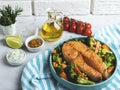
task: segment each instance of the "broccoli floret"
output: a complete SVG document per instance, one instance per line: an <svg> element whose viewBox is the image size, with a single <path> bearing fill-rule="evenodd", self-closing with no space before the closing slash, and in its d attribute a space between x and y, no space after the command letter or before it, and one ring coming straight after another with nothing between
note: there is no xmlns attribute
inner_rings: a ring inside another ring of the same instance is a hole
<svg viewBox="0 0 120 90"><path fill-rule="evenodd" d="M53 62L58 62L56 63L61 64L62 63L62 59L59 54L53 54Z"/></svg>
<svg viewBox="0 0 120 90"><path fill-rule="evenodd" d="M109 67L113 65L114 65L115 59L116 59L114 53L106 49L103 48L96 54L102 58L107 67Z"/></svg>
<svg viewBox="0 0 120 90"><path fill-rule="evenodd" d="M73 69L74 69L75 65L74 63L70 63L70 65L69 63L65 69L66 74L67 74L70 81L75 82L76 81L75 78L76 74L77 75Z"/></svg>
<svg viewBox="0 0 120 90"><path fill-rule="evenodd" d="M73 69L70 69L70 75L71 79L74 79L77 74L75 73Z"/></svg>
<svg viewBox="0 0 120 90"><path fill-rule="evenodd" d="M74 63L70 63L68 64L66 69L69 70L74 68L75 66L75 64Z"/></svg>
<svg viewBox="0 0 120 90"><path fill-rule="evenodd" d="M113 52L109 51L108 50L103 48L102 50L102 54L104 54L108 53L113 54L111 53Z"/></svg>
<svg viewBox="0 0 120 90"><path fill-rule="evenodd" d="M57 52L61 52L61 46L60 45L55 48L57 51Z"/></svg>
<svg viewBox="0 0 120 90"><path fill-rule="evenodd" d="M70 81L76 83L80 84L89 85L95 84L95 82L88 80L87 80L83 78L79 75L73 70L75 68L75 64L74 63L70 63L65 70Z"/></svg>
<svg viewBox="0 0 120 90"><path fill-rule="evenodd" d="M62 73L63 71L62 67L59 65L55 68L55 69L58 75Z"/></svg>
<svg viewBox="0 0 120 90"><path fill-rule="evenodd" d="M101 58L103 57L102 51L100 51L102 50L98 51L97 55Z"/></svg>
<svg viewBox="0 0 120 90"><path fill-rule="evenodd" d="M87 45L92 49L94 49L96 44L96 42L93 36L88 36L85 41L86 46Z"/></svg>
<svg viewBox="0 0 120 90"><path fill-rule="evenodd" d="M66 69L67 74L68 73L70 78L73 79L76 74L73 69L75 66L75 64L74 63L70 63L70 65L69 63Z"/></svg>
<svg viewBox="0 0 120 90"><path fill-rule="evenodd" d="M110 62L104 61L104 62L106 65L108 67L112 66L112 63Z"/></svg>
<svg viewBox="0 0 120 90"><path fill-rule="evenodd" d="M53 60L54 61L56 62L58 59L59 58L60 58L59 54L53 54L53 58L52 56Z"/></svg>
<svg viewBox="0 0 120 90"><path fill-rule="evenodd" d="M80 77L79 75L77 78L77 83L87 85L91 85L95 84L95 82L88 80L85 79Z"/></svg>
<svg viewBox="0 0 120 90"><path fill-rule="evenodd" d="M114 61L115 59L115 55L113 54L107 53L106 56L106 60L110 62Z"/></svg>
<svg viewBox="0 0 120 90"><path fill-rule="evenodd" d="M115 59L116 59L114 54L112 53L106 53L103 59L107 67L109 67L113 65L114 65Z"/></svg>

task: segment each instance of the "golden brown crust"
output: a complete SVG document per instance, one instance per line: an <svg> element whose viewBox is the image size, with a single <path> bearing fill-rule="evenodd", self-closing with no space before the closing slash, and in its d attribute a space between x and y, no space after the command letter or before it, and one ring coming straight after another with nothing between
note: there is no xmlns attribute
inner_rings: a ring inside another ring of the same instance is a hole
<svg viewBox="0 0 120 90"><path fill-rule="evenodd" d="M95 81L99 81L102 80L102 76L101 73L100 73L96 70L87 64L83 59L82 55L79 55L79 56L75 58L73 62L78 66L80 70L88 75L91 79Z"/></svg>
<svg viewBox="0 0 120 90"><path fill-rule="evenodd" d="M84 71L88 74L89 74L90 77L95 80L101 80L103 75L104 78L108 78L104 75L107 75L105 74L107 71L106 72L107 68L103 61L102 60L96 53L91 50L84 44L80 42L76 41L70 41L65 43L64 44L62 48L62 52L64 56L68 61L76 63L82 71ZM80 59L81 57L82 55L82 59ZM77 59L79 60L76 60Z"/></svg>

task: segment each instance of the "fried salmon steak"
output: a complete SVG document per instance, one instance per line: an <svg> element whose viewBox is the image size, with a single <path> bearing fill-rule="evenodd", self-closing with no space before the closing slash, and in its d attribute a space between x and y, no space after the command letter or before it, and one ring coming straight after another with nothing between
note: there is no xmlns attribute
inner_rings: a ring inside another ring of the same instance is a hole
<svg viewBox="0 0 120 90"><path fill-rule="evenodd" d="M108 76L107 75L107 68L102 59L93 51L89 49L86 45L81 42L75 41L69 41L65 43L64 43L62 47L62 52L64 57L67 61L75 63L79 69L88 75L91 79L95 81L99 81L103 79L101 78L105 78L105 80Z"/></svg>

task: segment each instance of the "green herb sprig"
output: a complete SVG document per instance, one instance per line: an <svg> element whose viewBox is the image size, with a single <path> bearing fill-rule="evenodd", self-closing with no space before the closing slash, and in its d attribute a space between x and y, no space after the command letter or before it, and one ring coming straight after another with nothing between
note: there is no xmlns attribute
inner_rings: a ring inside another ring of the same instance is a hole
<svg viewBox="0 0 120 90"><path fill-rule="evenodd" d="M14 10L9 4L8 6L4 6L1 10L0 8L0 25L5 26L7 26L15 23L16 21L17 14L18 15L20 15L23 10L24 9L16 7Z"/></svg>

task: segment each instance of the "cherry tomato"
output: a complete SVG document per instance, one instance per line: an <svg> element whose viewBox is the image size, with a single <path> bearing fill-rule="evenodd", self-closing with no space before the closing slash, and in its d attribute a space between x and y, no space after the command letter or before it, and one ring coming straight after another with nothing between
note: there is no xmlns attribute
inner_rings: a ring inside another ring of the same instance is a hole
<svg viewBox="0 0 120 90"><path fill-rule="evenodd" d="M77 24L75 23L71 23L69 31L71 32L75 32L77 27Z"/></svg>
<svg viewBox="0 0 120 90"><path fill-rule="evenodd" d="M76 20L75 19L71 19L71 22L72 24L76 24Z"/></svg>
<svg viewBox="0 0 120 90"><path fill-rule="evenodd" d="M90 23L85 23L85 28L87 29L91 29L91 27L92 27Z"/></svg>
<svg viewBox="0 0 120 90"><path fill-rule="evenodd" d="M70 24L69 22L66 22L62 25L64 26L64 30L69 30Z"/></svg>
<svg viewBox="0 0 120 90"><path fill-rule="evenodd" d="M90 36L92 34L92 30L87 28L86 28L84 33L83 34L83 35L88 36Z"/></svg>
<svg viewBox="0 0 120 90"><path fill-rule="evenodd" d="M77 28L76 33L78 34L82 34L84 31L84 27L85 27L83 22L82 21L78 21L77 24Z"/></svg>
<svg viewBox="0 0 120 90"><path fill-rule="evenodd" d="M63 19L63 22L70 22L70 21L69 17L65 16Z"/></svg>

